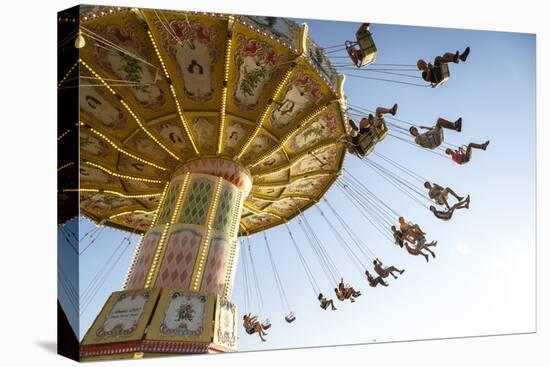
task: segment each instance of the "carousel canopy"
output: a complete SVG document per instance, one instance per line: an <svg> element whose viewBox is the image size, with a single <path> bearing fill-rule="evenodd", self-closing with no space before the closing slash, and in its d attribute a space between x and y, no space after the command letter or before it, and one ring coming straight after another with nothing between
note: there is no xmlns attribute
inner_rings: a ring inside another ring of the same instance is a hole
<svg viewBox="0 0 550 367"><path fill-rule="evenodd" d="M207 164L208 158L221 158L240 163L253 177L253 186L244 206L240 227L241 233L254 233L283 223L318 201L339 175L345 153L342 142L346 129L345 97L342 91L343 77L336 74L324 52L307 36L307 27L283 18L258 17L208 13L104 7L81 7L80 32L76 45L80 50L79 70L80 108L80 186L80 213L103 224L125 230L142 232L148 229L164 189L178 167L188 163Z"/></svg>

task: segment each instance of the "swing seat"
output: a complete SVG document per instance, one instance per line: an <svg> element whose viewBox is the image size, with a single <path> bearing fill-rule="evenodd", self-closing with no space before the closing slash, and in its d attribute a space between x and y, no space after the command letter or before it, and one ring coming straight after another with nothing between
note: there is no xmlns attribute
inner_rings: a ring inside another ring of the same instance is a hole
<svg viewBox="0 0 550 367"><path fill-rule="evenodd" d="M368 24L363 22L356 32L356 44L359 46L361 59L358 62L357 66L360 68L364 67L374 62L377 55L377 50L376 46L372 37L372 33L368 29Z"/></svg>
<svg viewBox="0 0 550 367"><path fill-rule="evenodd" d="M272 326L269 319L266 319L262 324L262 328L265 330L269 329Z"/></svg>
<svg viewBox="0 0 550 367"><path fill-rule="evenodd" d="M371 135L367 133L364 134L363 133L359 140L359 147L363 150L364 154L363 157L368 156L373 150L376 143Z"/></svg>
<svg viewBox="0 0 550 367"><path fill-rule="evenodd" d="M436 88L444 84L450 77L450 73L448 64L440 64L432 68L432 72L436 81L435 83L431 83L431 88Z"/></svg>
<svg viewBox="0 0 550 367"><path fill-rule="evenodd" d="M292 323L296 318L292 311L290 314L289 312L289 314L285 316L285 321L288 323Z"/></svg>
<svg viewBox="0 0 550 367"><path fill-rule="evenodd" d="M374 125L368 129L366 133L362 134L359 140L359 145L361 149L365 152L364 156L369 155L373 150L376 144L381 141L386 137L388 133L388 129L384 119L382 118L376 118Z"/></svg>
<svg viewBox="0 0 550 367"><path fill-rule="evenodd" d="M377 120L376 118L375 129L377 134L378 140L378 141L382 141L387 135L388 133L388 129L384 119L380 118L378 118Z"/></svg>
<svg viewBox="0 0 550 367"><path fill-rule="evenodd" d="M255 329L251 328L253 329L245 328L246 333L250 335L252 335L256 332Z"/></svg>

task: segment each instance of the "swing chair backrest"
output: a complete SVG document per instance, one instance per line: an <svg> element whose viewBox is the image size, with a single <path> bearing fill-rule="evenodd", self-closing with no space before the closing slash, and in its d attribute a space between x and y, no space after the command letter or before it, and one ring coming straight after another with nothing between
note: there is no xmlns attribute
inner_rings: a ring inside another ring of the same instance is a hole
<svg viewBox="0 0 550 367"><path fill-rule="evenodd" d="M373 140L370 134L366 133L364 135L363 133L359 140L359 145L364 152L365 152L364 157L368 156L373 150L376 143Z"/></svg>
<svg viewBox="0 0 550 367"><path fill-rule="evenodd" d="M365 152L364 156L369 155L373 150L376 144L382 140L386 137L388 133L388 129L384 119L376 118L375 122L373 127L369 128L368 132L363 134L362 135L359 140L359 145L364 152ZM377 138L376 141L372 138L375 134Z"/></svg>
<svg viewBox="0 0 550 367"><path fill-rule="evenodd" d="M378 141L382 141L387 135L388 133L388 129L384 119L382 118L377 118L375 122L375 129L377 133L378 139Z"/></svg>
<svg viewBox="0 0 550 367"><path fill-rule="evenodd" d="M377 54L377 49L375 44L371 33L368 29L367 23L363 23L359 28L356 33L357 43L362 52L362 58L359 62L358 67L363 67L368 65L374 62L376 58Z"/></svg>
<svg viewBox="0 0 550 367"><path fill-rule="evenodd" d="M436 88L444 84L450 77L450 73L448 64L439 64L438 66L434 66L432 70L432 73L433 71L436 82L437 83L432 83L432 88Z"/></svg>

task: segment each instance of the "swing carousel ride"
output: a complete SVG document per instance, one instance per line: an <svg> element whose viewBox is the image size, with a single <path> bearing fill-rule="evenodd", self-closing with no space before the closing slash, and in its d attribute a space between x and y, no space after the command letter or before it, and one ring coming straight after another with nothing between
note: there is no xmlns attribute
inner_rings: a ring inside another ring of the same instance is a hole
<svg viewBox="0 0 550 367"><path fill-rule="evenodd" d="M121 291L112 293L79 346L82 360L133 358L176 354L237 351L237 306L230 301L240 247L247 296L260 286L248 235L262 232L287 322L295 321L281 278L265 231L276 226L286 226L292 244L314 293L324 310L335 304L322 291L290 227L297 221L333 287L339 300L353 300L361 294L341 281L342 277L304 212L314 206L361 274L376 257L324 195L332 187L339 189L391 243L405 243L408 253L431 251L420 227L404 221L398 232L389 230L393 224L399 227L399 215L342 166L346 153L357 156L376 173L425 207L429 200L424 189L418 187L428 180L393 160L374 151L375 145L390 135L414 145L401 120L389 116L394 122L387 121L377 113L346 102L343 72L352 67L363 71L374 62L377 52L366 24L359 28L356 41L323 48L308 36L308 27L283 18L113 7L79 6L77 12L60 13L59 22L65 33L58 46L65 68L58 85L60 93L78 89L79 121L68 121L58 140L60 150L72 135L79 140L79 159L60 163L59 174L63 186L59 193L61 234L78 239L64 224L71 215L63 208L79 201L79 214L98 224L98 228L80 238L94 241L105 226L142 236ZM249 298L243 324L247 333L264 336L271 323L249 314ZM351 116L364 117L371 114L372 125L361 125L361 138L354 144L349 137L353 129L348 121ZM353 63L331 65L330 54L346 51ZM370 285L382 284L392 268L379 267L379 278L368 276ZM69 179L75 171L79 180Z"/></svg>

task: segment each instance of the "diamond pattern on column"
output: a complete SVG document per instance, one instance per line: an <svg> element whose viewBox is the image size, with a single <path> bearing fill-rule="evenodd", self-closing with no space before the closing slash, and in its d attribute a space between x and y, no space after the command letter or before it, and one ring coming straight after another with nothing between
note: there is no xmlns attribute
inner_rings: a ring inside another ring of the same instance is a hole
<svg viewBox="0 0 550 367"><path fill-rule="evenodd" d="M191 185L189 193L183 205L183 210L179 222L181 223L185 223L201 225L205 223L212 194L213 188L213 183L205 179L201 178L193 181Z"/></svg>
<svg viewBox="0 0 550 367"><path fill-rule="evenodd" d="M165 287L182 288L187 289L189 285L193 271L195 261L199 248L200 243L202 238L202 234L192 229L184 228L171 233L167 245L165 256L160 269L156 284L156 286Z"/></svg>
<svg viewBox="0 0 550 367"><path fill-rule="evenodd" d="M128 280L127 289L132 289L143 288L145 281L148 272L158 244L161 234L158 232L149 231L145 236L135 264L132 272Z"/></svg>
<svg viewBox="0 0 550 367"><path fill-rule="evenodd" d="M227 185L223 190L220 196L217 210L216 217L214 224L214 229L223 231L226 233L228 232L231 222L231 218L235 209L236 204L235 201L235 189Z"/></svg>
<svg viewBox="0 0 550 367"><path fill-rule="evenodd" d="M225 238L217 237L212 239L201 285L201 291L205 291L215 293L222 295L223 293L224 283L227 264L230 251L230 244Z"/></svg>
<svg viewBox="0 0 550 367"><path fill-rule="evenodd" d="M167 223L170 219L172 215L173 211L175 207L182 183L180 182L176 182L171 184L166 195L160 211L159 211L157 224L163 224Z"/></svg>

